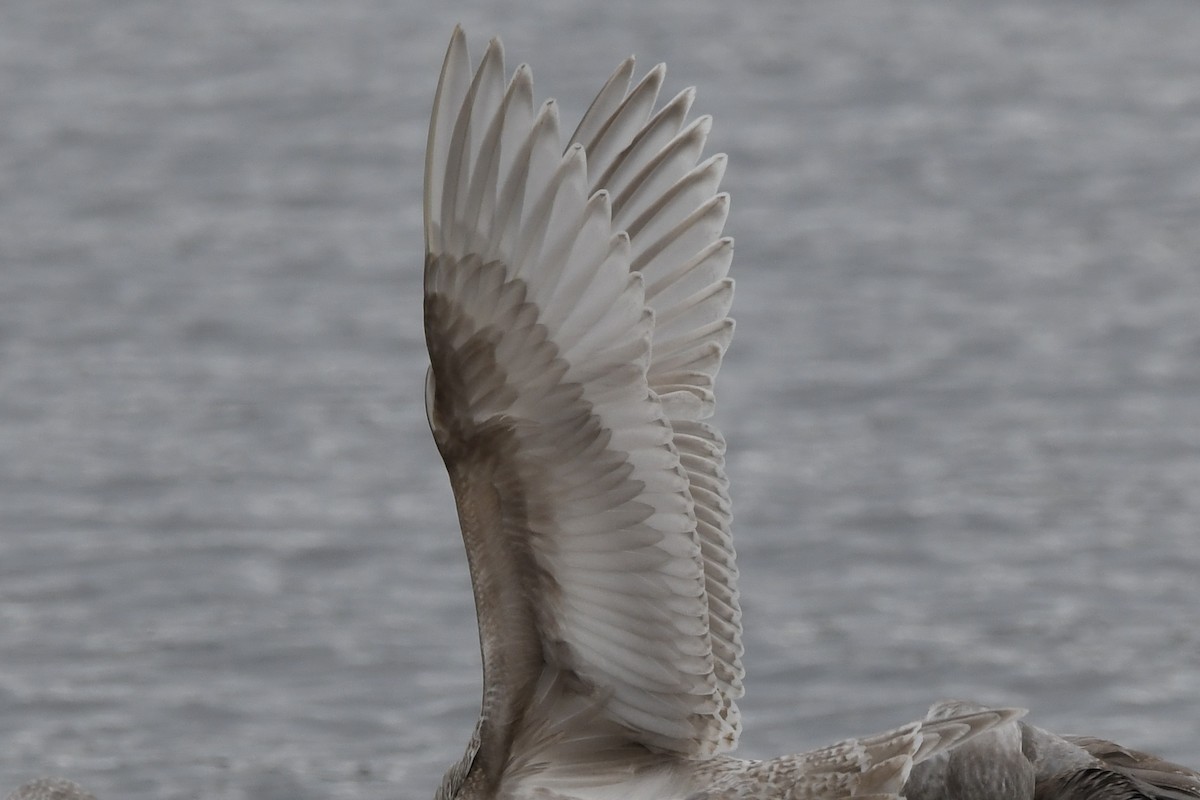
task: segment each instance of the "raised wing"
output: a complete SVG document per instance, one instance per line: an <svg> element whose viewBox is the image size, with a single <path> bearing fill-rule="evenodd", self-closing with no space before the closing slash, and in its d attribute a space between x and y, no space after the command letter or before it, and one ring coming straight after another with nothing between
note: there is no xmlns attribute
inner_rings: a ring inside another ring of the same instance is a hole
<svg viewBox="0 0 1200 800"><path fill-rule="evenodd" d="M563 673L635 742L694 757L730 749L737 741L741 646L721 437L702 420L712 412L712 381L730 336L728 265L732 242L719 238L728 200L714 193L725 161L716 157L696 166L708 121L682 126L691 92L651 115L663 71L659 67L627 94L633 61L625 62L601 92L564 155L553 101L534 112L530 71L522 65L505 84L502 47L493 40L473 75L461 30L455 30L439 82L426 161L425 325L431 363L426 396L431 428L450 474L472 574L484 664L485 698L478 736L485 771L502 769L545 668Z"/></svg>

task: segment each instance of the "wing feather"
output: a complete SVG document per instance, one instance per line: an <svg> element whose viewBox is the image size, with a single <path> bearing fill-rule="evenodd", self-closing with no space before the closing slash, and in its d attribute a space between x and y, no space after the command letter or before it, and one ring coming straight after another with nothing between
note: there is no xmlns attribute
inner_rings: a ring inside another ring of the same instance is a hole
<svg viewBox="0 0 1200 800"><path fill-rule="evenodd" d="M720 154L697 164L712 122L706 116L684 125L694 98L694 90L686 89L655 113L650 112L666 71L659 64L620 101L615 87L628 86L633 63L628 60L619 67L593 103L572 140L586 145L593 188L611 191L614 224L630 237L630 265L646 279L645 303L656 313L647 381L660 400L672 430L672 441L688 479L696 521L696 537L701 545L715 671L731 746L740 728L735 701L743 694L741 626L727 481L723 467L724 442L717 430L698 421L713 414L715 377L734 330L728 313L733 284L726 279L733 251L732 239L720 236L728 211L728 196L717 193L727 160Z"/></svg>
<svg viewBox="0 0 1200 800"><path fill-rule="evenodd" d="M623 60L598 93L585 113L570 141L583 144L588 152L593 153L594 161L598 155L595 140L599 133L610 125L610 121L624 101L633 75L635 60L632 56Z"/></svg>
<svg viewBox="0 0 1200 800"><path fill-rule="evenodd" d="M704 115L679 132L677 120L669 119L670 127L664 126L660 137L646 137L637 141L636 146L620 165L624 168L615 172L611 185L614 195L615 221L625 229L649 207L654 205L689 171L695 167L712 125L712 118ZM645 150L651 150L652 155L643 161L635 159ZM660 141L668 134L673 137L664 142ZM681 109L680 115L687 112Z"/></svg>
<svg viewBox="0 0 1200 800"><path fill-rule="evenodd" d="M665 65L659 64L648 72L628 93L607 118L595 122L596 133L586 140L578 138L571 140L584 145L591 165L590 172L595 178L594 190L607 187L601 179L609 170L645 124L652 111L665 76ZM619 74L627 63L631 72L634 60L630 59L617 69ZM608 84L602 92L609 90Z"/></svg>
<svg viewBox="0 0 1200 800"><path fill-rule="evenodd" d="M623 226L628 200L638 194L646 195L655 188L647 179L649 174L674 152L682 148L695 149L697 156L704 141L706 130L697 132L697 128L711 127L711 119L703 118L689 126L690 137L679 134L695 96L695 90L690 88L681 92L652 116L598 180L614 195L615 223ZM672 176L668 171L660 191L670 187L677 176ZM694 156L687 168L697 163Z"/></svg>
<svg viewBox="0 0 1200 800"><path fill-rule="evenodd" d="M564 150L560 140L557 106L550 100L534 112L531 72L521 65L505 85L502 46L493 39L473 74L462 31L455 30L434 104L426 166L426 333L431 362L427 393L431 428L450 474L474 585L484 663L485 705L479 732L483 772L494 776L523 730L546 723L523 719L547 668L572 677L560 685L593 697L602 717L626 732L628 740L694 758L732 748L739 729L735 699L741 695L741 645L723 439L701 419L711 414L713 381L734 327L729 319L731 239L720 238L729 200L718 192L725 157L699 158L712 123L708 117L686 122L695 92L688 88L654 111L666 70L658 65L630 88L634 60L623 61L600 92Z"/></svg>

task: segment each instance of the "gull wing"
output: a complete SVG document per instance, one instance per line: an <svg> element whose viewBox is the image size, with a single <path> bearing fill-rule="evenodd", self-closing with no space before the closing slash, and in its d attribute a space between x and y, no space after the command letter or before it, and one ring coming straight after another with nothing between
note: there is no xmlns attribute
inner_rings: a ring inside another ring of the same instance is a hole
<svg viewBox="0 0 1200 800"><path fill-rule="evenodd" d="M732 243L719 237L728 199L713 194L724 163L721 157L696 165L708 121L678 129L679 102L650 115L655 99L647 89L625 91L633 61L625 62L601 92L580 129L589 141L572 141L563 152L554 102L533 109L531 71L522 65L506 83L501 45L494 39L473 73L462 32L456 28L443 66L430 127L425 176L425 327L431 365L427 381L427 413L453 487L475 593L484 669L484 707L476 737L485 772L501 771L546 669L563 674L575 693L592 697L633 742L694 758L733 748L738 732L736 697L741 693L740 632L721 435L703 421L712 411L712 381L733 328L727 317L731 286L725 277ZM661 67L639 85L657 89Z"/></svg>

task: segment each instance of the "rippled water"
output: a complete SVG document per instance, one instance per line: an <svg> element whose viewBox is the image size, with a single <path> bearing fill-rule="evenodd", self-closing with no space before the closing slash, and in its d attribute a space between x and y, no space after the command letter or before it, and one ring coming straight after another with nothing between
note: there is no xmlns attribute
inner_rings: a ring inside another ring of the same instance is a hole
<svg viewBox="0 0 1200 800"><path fill-rule="evenodd" d="M1003 2L961 10L939 3L660 2L473 4L428 13L394 2L44 0L0 10L0 737L0 792L37 773L68 773L108 799L430 797L443 768L460 754L477 710L479 671L470 591L446 480L424 424L419 296L421 163L427 112L450 27L461 19L478 51L487 35L503 34L512 62L531 61L540 97L558 95L569 120L627 52L671 63L667 88L700 85L699 109L717 116L712 148L729 152L739 331L722 376L720 421L730 441L747 635L746 752L765 756L901 723L946 694L1030 706L1041 725L1102 735L1200 764L1200 207L1200 11L1191 3Z"/></svg>

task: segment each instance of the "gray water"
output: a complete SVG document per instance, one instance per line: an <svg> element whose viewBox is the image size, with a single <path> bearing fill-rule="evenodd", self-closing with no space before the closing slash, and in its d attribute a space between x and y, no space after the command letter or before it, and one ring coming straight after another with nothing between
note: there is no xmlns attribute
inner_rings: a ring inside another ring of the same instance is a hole
<svg viewBox="0 0 1200 800"><path fill-rule="evenodd" d="M460 755L478 707L479 669L470 591L447 482L424 423L419 299L421 163L427 113L449 30L461 19L475 48L501 33L512 63L531 62L539 97L558 96L569 121L626 53L669 62L668 89L699 84L698 108L717 117L710 151L728 151L739 331L722 373L719 421L729 438L749 666L744 753L789 752L906 722L943 695L1028 706L1040 725L1101 735L1200 765L1200 7L1190 2L762 2L467 3L436 11L384 0L37 0L0 9L0 793L39 773L69 774L108 800L430 797L445 765Z"/></svg>

